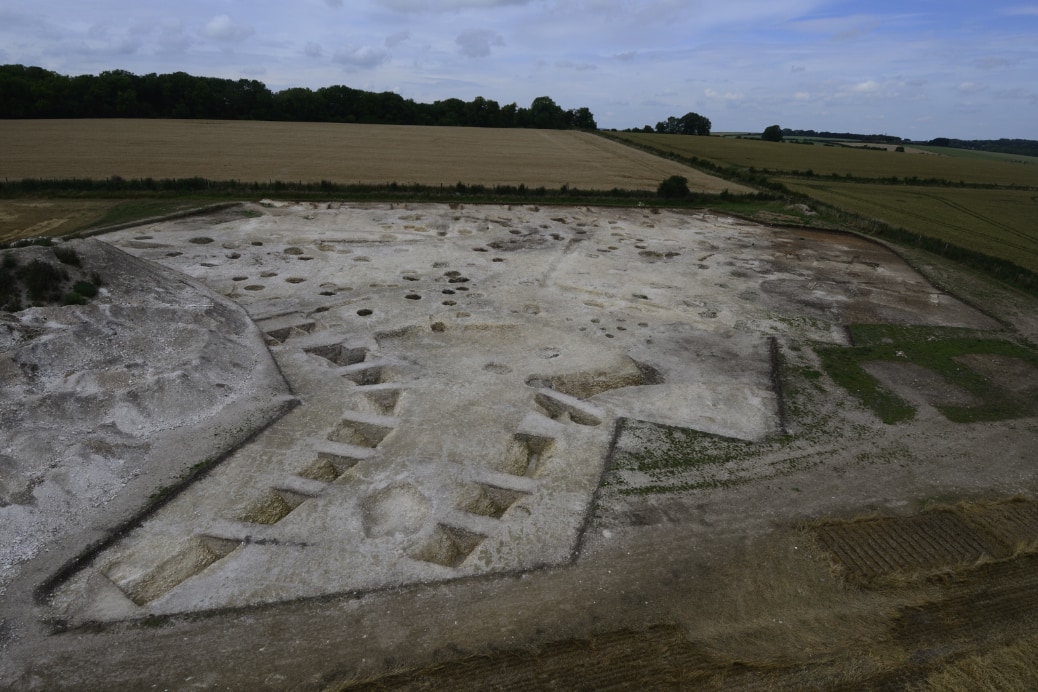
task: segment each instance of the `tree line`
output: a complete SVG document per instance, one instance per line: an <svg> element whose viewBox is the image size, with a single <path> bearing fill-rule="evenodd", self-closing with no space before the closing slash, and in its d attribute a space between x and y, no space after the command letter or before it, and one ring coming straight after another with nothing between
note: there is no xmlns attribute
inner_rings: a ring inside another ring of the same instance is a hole
<svg viewBox="0 0 1038 692"><path fill-rule="evenodd" d="M690 112L681 117L671 116L663 121L658 122L654 128L649 125L639 128L628 128L623 132L632 132L693 135L708 136L711 130L712 124L709 119L695 112Z"/></svg>
<svg viewBox="0 0 1038 692"><path fill-rule="evenodd" d="M1023 139L1012 139L1004 138L996 140L964 140L945 138L937 138L927 142L933 146L937 146L972 150L1038 157L1038 141Z"/></svg>
<svg viewBox="0 0 1038 692"><path fill-rule="evenodd" d="M418 103L392 92L370 92L339 85L316 89L294 88L273 92L258 80L195 77L184 72L138 75L119 69L94 75L66 76L38 67L3 64L0 68L0 118L189 118L325 122L377 124L597 130L593 113L586 107L565 110L547 95L535 98L528 109L513 103L503 105L480 96L469 102L454 98L428 104Z"/></svg>
<svg viewBox="0 0 1038 692"><path fill-rule="evenodd" d="M780 128L780 134L784 137L802 137L826 139L833 139L864 142L866 143L895 144L907 143L910 141L896 136L881 134L865 134L842 132L835 132L798 129Z"/></svg>

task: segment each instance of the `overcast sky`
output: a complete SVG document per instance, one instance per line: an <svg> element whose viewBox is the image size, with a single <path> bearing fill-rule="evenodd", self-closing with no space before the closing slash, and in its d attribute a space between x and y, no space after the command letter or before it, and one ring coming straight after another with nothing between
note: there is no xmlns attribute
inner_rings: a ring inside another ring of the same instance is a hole
<svg viewBox="0 0 1038 692"><path fill-rule="evenodd" d="M711 119L714 131L760 131L771 123L791 128L890 134L922 140L940 136L974 139L1009 137L1038 139L1038 0L290 0L35 0L1 0L0 5L0 62L40 66L64 74L90 74L121 68L138 74L183 71L202 76L258 79L275 91L294 86L317 87L340 84L373 91L393 91L420 102L480 96L527 107L536 96L549 95L563 108L590 107L601 128L638 127L694 110Z"/></svg>

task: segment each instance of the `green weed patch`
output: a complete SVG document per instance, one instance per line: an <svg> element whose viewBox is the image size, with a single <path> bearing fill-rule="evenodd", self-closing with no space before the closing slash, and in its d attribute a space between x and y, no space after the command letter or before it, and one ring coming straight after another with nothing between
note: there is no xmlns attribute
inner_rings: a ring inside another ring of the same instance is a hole
<svg viewBox="0 0 1038 692"><path fill-rule="evenodd" d="M828 347L816 349L828 375L886 423L893 424L912 419L916 409L866 371L864 364L870 362L906 363L925 368L939 376L949 385L967 393L977 403L965 404L934 403L935 407L949 420L962 423L1005 420L1033 415L1038 409L1038 352L1022 344L965 329L884 325L853 325L850 331L854 347Z"/></svg>

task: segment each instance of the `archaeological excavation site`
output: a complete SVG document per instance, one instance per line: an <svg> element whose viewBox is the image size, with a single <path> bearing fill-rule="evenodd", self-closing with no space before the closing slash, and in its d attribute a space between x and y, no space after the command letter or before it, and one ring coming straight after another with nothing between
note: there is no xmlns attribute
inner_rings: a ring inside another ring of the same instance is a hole
<svg viewBox="0 0 1038 692"><path fill-rule="evenodd" d="M7 689L476 689L721 688L825 688L922 680L934 667L1030 632L1038 613L1035 441L1038 437L1038 316L1033 299L851 233L763 225L706 211L517 205L292 202L265 199L64 242L0 251L12 267L76 256L71 278L94 276L96 296L0 314L0 687ZM945 630L926 629L925 608L947 615Z"/></svg>

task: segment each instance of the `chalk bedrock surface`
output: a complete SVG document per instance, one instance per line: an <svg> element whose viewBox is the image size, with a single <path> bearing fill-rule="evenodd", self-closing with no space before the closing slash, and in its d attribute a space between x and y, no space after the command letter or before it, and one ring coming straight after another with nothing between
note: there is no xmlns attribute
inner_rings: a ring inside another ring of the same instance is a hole
<svg viewBox="0 0 1038 692"><path fill-rule="evenodd" d="M103 278L99 294L86 305L32 308L0 317L0 590L13 576L21 563L64 542L75 548L93 541L141 504L141 498L130 498L129 505L114 500L130 491L149 493L196 463L231 446L275 415L289 390L264 344L264 336L239 306L179 272L136 258L98 240L79 240L63 244L75 251L83 267ZM51 253L48 247L8 251L22 264Z"/></svg>
<svg viewBox="0 0 1038 692"><path fill-rule="evenodd" d="M240 304L264 331L273 355L301 403L66 582L53 595L54 612L75 622L228 607L530 568L572 560L604 467L617 420L625 416L752 441L777 432L779 425L768 338L795 330L799 337L840 343L846 321L897 321L907 315L936 324L985 327L987 319L942 296L890 252L856 237L772 229L701 213L520 207L421 205L293 205L270 202L239 218L187 219L107 235L113 245L187 274Z"/></svg>

